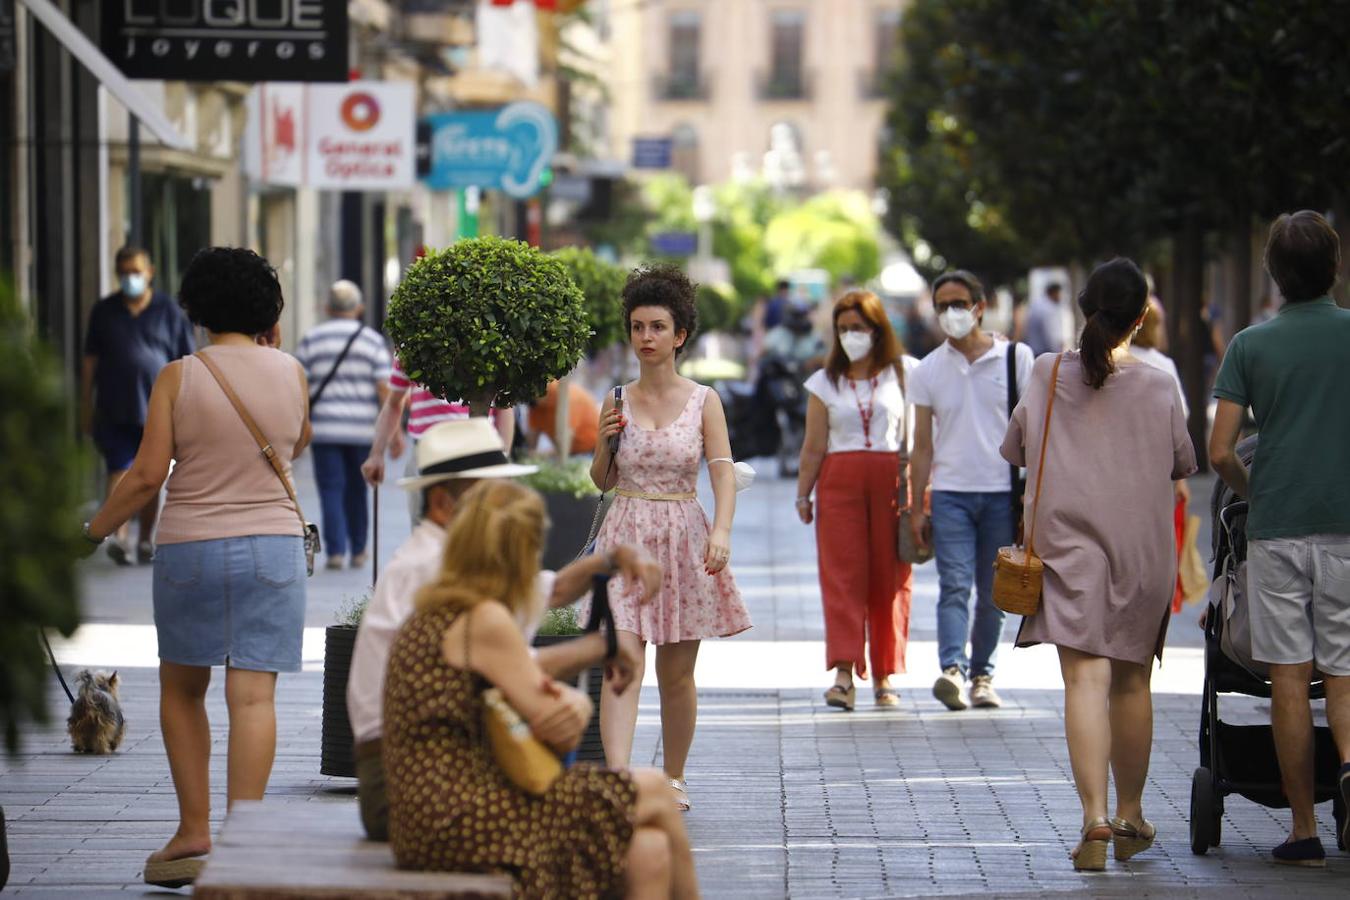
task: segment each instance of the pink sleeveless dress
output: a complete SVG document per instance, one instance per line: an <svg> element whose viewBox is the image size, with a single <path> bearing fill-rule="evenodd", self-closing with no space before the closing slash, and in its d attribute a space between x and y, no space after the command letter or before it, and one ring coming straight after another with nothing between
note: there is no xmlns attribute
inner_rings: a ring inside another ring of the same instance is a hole
<svg viewBox="0 0 1350 900"><path fill-rule="evenodd" d="M729 567L714 575L706 574L704 562L711 523L697 499L669 501L616 496L597 538L597 551L602 553L619 544L641 545L665 570L660 593L643 604L620 575L611 580L609 594L617 628L635 633L646 642L657 644L730 636L750 628L752 623ZM709 387L697 386L676 421L656 430L641 427L630 419L621 441L616 463L619 473L618 489L648 493L693 493L704 454L702 411Z"/></svg>

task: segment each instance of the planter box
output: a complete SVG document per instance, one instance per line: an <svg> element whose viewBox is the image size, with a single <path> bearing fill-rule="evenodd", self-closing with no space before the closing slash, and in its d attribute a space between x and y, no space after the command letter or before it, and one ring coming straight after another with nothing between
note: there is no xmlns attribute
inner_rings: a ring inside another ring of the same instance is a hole
<svg viewBox="0 0 1350 900"><path fill-rule="evenodd" d="M543 493L547 511L551 524L543 554L542 565L544 569L559 570L573 561L584 548L582 543L589 533L595 513L598 496L586 496L578 498L568 493Z"/></svg>
<svg viewBox="0 0 1350 900"><path fill-rule="evenodd" d="M604 766L605 758L600 733L599 714L601 693L603 688L603 667L596 666L590 669L587 680L587 692L595 708L595 713L583 733L582 739L577 751L577 760ZM537 648L561 643L574 639L580 635L548 635L535 637L534 644Z"/></svg>
<svg viewBox="0 0 1350 900"><path fill-rule="evenodd" d="M357 632L356 626L335 625L326 627L324 658L320 772L324 775L355 778L354 740L348 716L346 698L348 679Z"/></svg>

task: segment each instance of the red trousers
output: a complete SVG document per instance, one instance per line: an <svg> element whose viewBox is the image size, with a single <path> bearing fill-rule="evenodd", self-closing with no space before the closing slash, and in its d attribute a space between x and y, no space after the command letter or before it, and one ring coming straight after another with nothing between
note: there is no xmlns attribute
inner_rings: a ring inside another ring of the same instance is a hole
<svg viewBox="0 0 1350 900"><path fill-rule="evenodd" d="M850 662L860 678L867 678L869 661L873 680L904 671L912 591L911 566L897 559L897 457L891 452L851 452L826 455L818 482L816 522L819 572L825 623L827 669Z"/></svg>

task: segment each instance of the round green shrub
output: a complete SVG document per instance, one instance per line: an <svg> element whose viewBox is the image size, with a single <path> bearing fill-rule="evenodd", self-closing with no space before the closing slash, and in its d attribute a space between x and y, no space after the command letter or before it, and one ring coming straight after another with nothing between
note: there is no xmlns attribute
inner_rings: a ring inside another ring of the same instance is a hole
<svg viewBox="0 0 1350 900"><path fill-rule="evenodd" d="M48 719L47 690L50 673L39 631L47 627L69 636L79 624L78 591L75 563L87 546L79 532L83 455L70 427L67 393L56 356L45 344L32 338L28 318L9 294L0 285L0 357L7 361L0 369L0 396L6 398L0 410L0 484L5 485L5 500L0 505L0 623L0 722L9 752L18 750L20 726L27 721L45 723Z"/></svg>
<svg viewBox="0 0 1350 900"><path fill-rule="evenodd" d="M587 349L588 355L593 355L626 338L621 297L626 278L624 269L598 258L589 248L567 247L555 251L550 255L562 261L573 281L584 295L592 334Z"/></svg>
<svg viewBox="0 0 1350 900"><path fill-rule="evenodd" d="M702 332L724 331L733 329L737 322L738 310L736 300L730 287L710 284L699 284L696 294L696 302L700 327Z"/></svg>
<svg viewBox="0 0 1350 900"><path fill-rule="evenodd" d="M489 404L507 407L543 396L549 382L564 376L577 365L591 335L582 291L572 282L563 263L522 242L492 236L464 239L442 250L434 250L414 263L390 299L386 327L406 374L442 399L467 401L481 415Z"/></svg>

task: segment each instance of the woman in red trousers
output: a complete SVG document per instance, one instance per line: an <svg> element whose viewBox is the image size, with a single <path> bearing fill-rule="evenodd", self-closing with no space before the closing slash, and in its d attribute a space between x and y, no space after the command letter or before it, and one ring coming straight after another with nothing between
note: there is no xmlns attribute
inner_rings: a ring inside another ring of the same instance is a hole
<svg viewBox="0 0 1350 900"><path fill-rule="evenodd" d="M904 353L877 296L867 291L850 291L837 300L833 310L834 339L824 369L813 374L804 385L809 393L806 433L800 461L797 512L803 524L816 523L819 571L826 632L826 667L835 669L835 684L824 693L827 705L852 711L855 704L854 676L872 679L877 706L898 706L898 692L890 685L890 676L904 672L911 597L911 568L897 558L897 457L906 428L905 376L918 362Z"/></svg>

